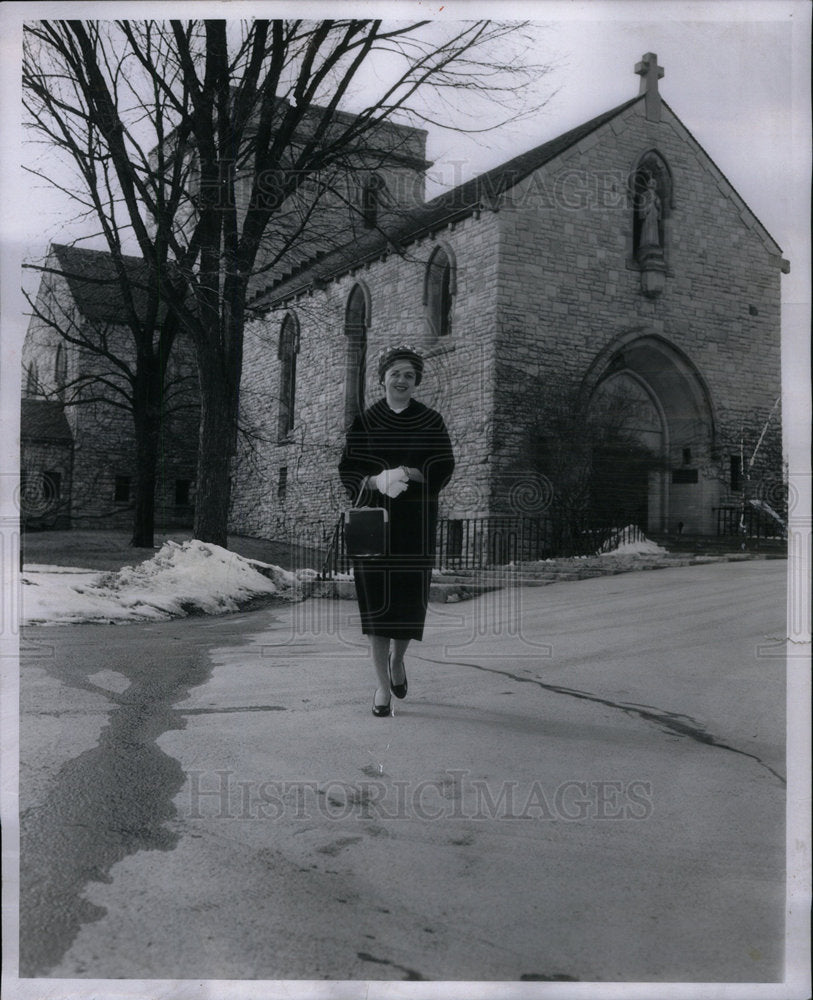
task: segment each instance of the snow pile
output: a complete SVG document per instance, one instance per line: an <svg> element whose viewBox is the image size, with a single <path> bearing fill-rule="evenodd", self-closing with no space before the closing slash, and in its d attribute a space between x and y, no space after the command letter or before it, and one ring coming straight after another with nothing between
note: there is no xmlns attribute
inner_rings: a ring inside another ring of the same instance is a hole
<svg viewBox="0 0 813 1000"><path fill-rule="evenodd" d="M601 556L614 556L619 555L628 556L666 555L668 551L651 540L641 535L635 540L630 540L639 534L633 525L616 532L606 541L597 554Z"/></svg>
<svg viewBox="0 0 813 1000"><path fill-rule="evenodd" d="M28 566L21 575L22 621L27 624L63 624L85 622L126 622L160 620L194 614L218 614L236 611L256 598L272 595L286 599L300 598L299 584L316 576L314 570L301 570L296 573L239 556L216 545L193 540L180 544L168 540L151 560L113 572L99 573L85 570Z"/></svg>

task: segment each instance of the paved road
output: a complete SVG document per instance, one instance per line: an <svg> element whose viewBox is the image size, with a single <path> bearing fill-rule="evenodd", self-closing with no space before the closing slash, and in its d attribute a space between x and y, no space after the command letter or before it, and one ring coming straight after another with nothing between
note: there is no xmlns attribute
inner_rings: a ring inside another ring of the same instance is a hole
<svg viewBox="0 0 813 1000"><path fill-rule="evenodd" d="M784 919L784 660L776 654L784 627L784 561L664 570L494 593L459 605L432 605L425 641L409 650L410 696L387 721L372 718L370 673L350 602L313 601L241 615L141 626L28 629L22 671L22 974L62 978L683 981L769 981L781 977Z"/></svg>

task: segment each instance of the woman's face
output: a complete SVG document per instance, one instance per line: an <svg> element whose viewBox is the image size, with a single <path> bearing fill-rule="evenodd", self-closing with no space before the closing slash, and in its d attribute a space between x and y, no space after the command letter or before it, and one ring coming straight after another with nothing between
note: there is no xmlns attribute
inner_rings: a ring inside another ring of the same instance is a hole
<svg viewBox="0 0 813 1000"><path fill-rule="evenodd" d="M384 384L387 400L391 405L398 406L406 405L411 398L416 386L416 371L411 362L404 360L394 362L384 373Z"/></svg>

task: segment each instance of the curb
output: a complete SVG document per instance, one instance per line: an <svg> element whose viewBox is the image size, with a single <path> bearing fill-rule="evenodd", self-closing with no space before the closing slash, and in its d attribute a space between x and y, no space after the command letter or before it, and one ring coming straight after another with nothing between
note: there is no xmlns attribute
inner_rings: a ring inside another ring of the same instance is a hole
<svg viewBox="0 0 813 1000"><path fill-rule="evenodd" d="M512 587L539 587L562 582L570 582L626 573L728 562L762 561L787 557L775 554L739 552L714 555L669 554L653 556L596 556L546 562L489 568L481 571L471 570L435 571L430 590L430 603L455 603L472 599L490 591ZM307 596L346 600L355 600L355 588L352 579L315 581L310 584Z"/></svg>

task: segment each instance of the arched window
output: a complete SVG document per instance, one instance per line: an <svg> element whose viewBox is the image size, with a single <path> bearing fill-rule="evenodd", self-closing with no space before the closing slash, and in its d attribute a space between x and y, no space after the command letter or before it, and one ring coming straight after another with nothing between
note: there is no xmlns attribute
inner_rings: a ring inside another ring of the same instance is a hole
<svg viewBox="0 0 813 1000"><path fill-rule="evenodd" d="M27 368L26 383L26 395L33 398L39 394L39 383L38 370L36 361L31 361Z"/></svg>
<svg viewBox="0 0 813 1000"><path fill-rule="evenodd" d="M64 401L65 390L67 381L67 354L64 346L61 342L57 347L55 365L55 386L58 397Z"/></svg>
<svg viewBox="0 0 813 1000"><path fill-rule="evenodd" d="M649 150L639 158L631 174L632 230L633 255L639 262L652 255L662 255L666 244L665 221L670 215L673 204L672 176L667 163L657 151Z"/></svg>
<svg viewBox="0 0 813 1000"><path fill-rule="evenodd" d="M452 330L452 310L455 291L455 278L453 262L450 251L439 245L433 252L428 263L425 277L424 300L429 337L433 340L448 337Z"/></svg>
<svg viewBox="0 0 813 1000"><path fill-rule="evenodd" d="M368 314L368 302L364 287L357 283L351 291L347 301L345 316L346 356L344 414L346 427L350 425L355 416L364 410L364 392L366 373L366 361Z"/></svg>
<svg viewBox="0 0 813 1000"><path fill-rule="evenodd" d="M294 428L294 418L296 379L296 361L299 348L299 333L298 324L295 317L290 313L285 316L280 330L278 350L278 357L281 363L280 368L278 426L278 438L283 441Z"/></svg>
<svg viewBox="0 0 813 1000"><path fill-rule="evenodd" d="M378 213L381 200L386 184L381 174L372 173L365 179L361 196L361 208L363 224L367 229L375 228L378 222Z"/></svg>

